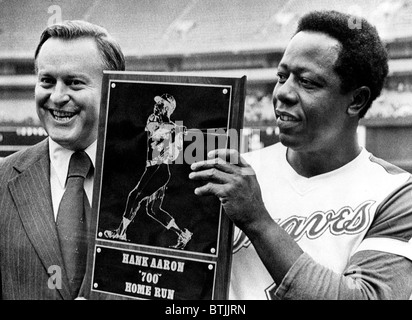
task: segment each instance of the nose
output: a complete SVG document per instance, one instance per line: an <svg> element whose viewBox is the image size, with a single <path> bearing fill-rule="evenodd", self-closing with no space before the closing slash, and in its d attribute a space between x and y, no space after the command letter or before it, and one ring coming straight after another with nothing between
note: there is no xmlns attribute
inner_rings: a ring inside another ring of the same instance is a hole
<svg viewBox="0 0 412 320"><path fill-rule="evenodd" d="M70 100L70 96L68 94L68 90L67 85L60 81L57 81L55 85L53 87L52 91L50 95L50 99L55 106L60 106L64 105Z"/></svg>
<svg viewBox="0 0 412 320"><path fill-rule="evenodd" d="M282 104L289 105L293 105L297 103L298 98L297 94L296 89L293 84L293 80L291 75L284 81L286 82L281 83L278 81L274 89L273 96L273 102L275 105L276 101L280 101Z"/></svg>

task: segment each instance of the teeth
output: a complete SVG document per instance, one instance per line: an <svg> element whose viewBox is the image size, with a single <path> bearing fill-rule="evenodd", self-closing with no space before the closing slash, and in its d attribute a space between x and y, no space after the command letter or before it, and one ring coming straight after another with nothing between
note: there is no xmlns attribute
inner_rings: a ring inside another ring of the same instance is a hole
<svg viewBox="0 0 412 320"><path fill-rule="evenodd" d="M54 118L55 120L64 122L65 121L69 121L75 114L76 113L70 112L58 111L54 110L50 110L50 112Z"/></svg>
<svg viewBox="0 0 412 320"><path fill-rule="evenodd" d="M296 121L296 119L290 116L286 115L280 115L280 119L283 121Z"/></svg>
<svg viewBox="0 0 412 320"><path fill-rule="evenodd" d="M53 115L57 117L71 117L75 114L73 112L69 112L57 111L52 111Z"/></svg>
<svg viewBox="0 0 412 320"><path fill-rule="evenodd" d="M70 120L72 118L66 118L68 117L62 118L56 118L55 116L55 120L65 122Z"/></svg>

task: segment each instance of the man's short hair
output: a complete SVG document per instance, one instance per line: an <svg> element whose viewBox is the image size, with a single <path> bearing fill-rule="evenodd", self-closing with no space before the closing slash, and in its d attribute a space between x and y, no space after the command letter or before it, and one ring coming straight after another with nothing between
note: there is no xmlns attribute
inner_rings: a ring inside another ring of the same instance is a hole
<svg viewBox="0 0 412 320"><path fill-rule="evenodd" d="M337 60L335 64L335 70L342 82L341 86L342 92L347 92L362 86L367 86L371 92L371 96L366 106L359 115L361 119L370 107L372 103L380 94L384 84L388 71L388 55L375 27L369 23L366 19L335 11L315 11L307 14L300 19L296 33L303 31L311 31L324 33L337 40L341 43L341 49ZM352 23L356 20L356 24Z"/></svg>
<svg viewBox="0 0 412 320"><path fill-rule="evenodd" d="M35 52L35 62L43 44L50 38L57 38L65 40L70 40L82 38L90 38L95 40L100 54L106 70L117 70L121 71L125 70L125 58L119 45L115 39L109 34L105 28L82 20L73 20L71 21L66 21L60 24L55 24L48 27L44 30L40 37L40 40Z"/></svg>

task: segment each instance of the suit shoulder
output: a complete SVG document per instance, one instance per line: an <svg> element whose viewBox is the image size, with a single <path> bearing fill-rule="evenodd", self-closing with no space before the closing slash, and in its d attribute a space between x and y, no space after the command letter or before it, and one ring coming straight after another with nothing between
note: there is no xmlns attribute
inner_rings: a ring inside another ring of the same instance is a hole
<svg viewBox="0 0 412 320"><path fill-rule="evenodd" d="M6 173L14 168L20 168L36 160L45 155L48 151L48 143L47 139L46 139L34 145L21 150L14 153L0 160L0 180L5 177Z"/></svg>

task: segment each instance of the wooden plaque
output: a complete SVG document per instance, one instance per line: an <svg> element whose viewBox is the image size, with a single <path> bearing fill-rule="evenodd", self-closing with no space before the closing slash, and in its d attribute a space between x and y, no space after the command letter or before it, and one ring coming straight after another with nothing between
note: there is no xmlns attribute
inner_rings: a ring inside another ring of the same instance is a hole
<svg viewBox="0 0 412 320"><path fill-rule="evenodd" d="M223 211L219 200L213 196L199 197L194 194L194 189L203 183L188 179L192 162L206 159L208 151L219 148L235 148L239 145L243 116L246 78L201 77L175 74L108 71L104 73L93 199L93 241L90 250L89 274L91 291L89 299L127 299L196 300L227 299L229 285L233 226Z"/></svg>

